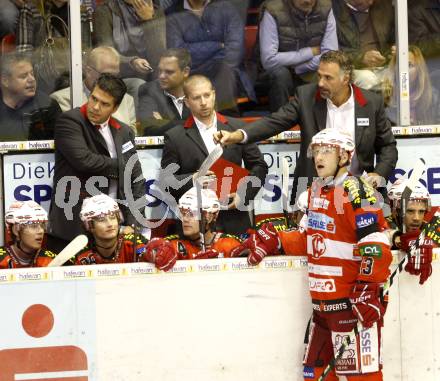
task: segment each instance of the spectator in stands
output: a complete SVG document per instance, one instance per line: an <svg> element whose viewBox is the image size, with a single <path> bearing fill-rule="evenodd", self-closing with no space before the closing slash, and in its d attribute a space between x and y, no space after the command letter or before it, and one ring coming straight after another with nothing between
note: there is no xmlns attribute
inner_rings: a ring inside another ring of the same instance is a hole
<svg viewBox="0 0 440 381"><path fill-rule="evenodd" d="M354 83L358 86L365 89L380 90L386 65L391 57L391 49L395 41L394 26L394 12L392 1L374 0L332 0L333 4L333 11L336 19L339 48L349 55L354 65Z"/></svg>
<svg viewBox="0 0 440 381"><path fill-rule="evenodd" d="M408 59L409 68L410 110L410 123L416 125L436 124L440 122L439 93L432 85L422 52L418 47L410 45ZM396 55L393 55L389 68L383 83L383 93L386 107L385 111L392 124L398 124L397 115L397 109L398 99L395 91L396 85L397 68L396 63Z"/></svg>
<svg viewBox="0 0 440 381"><path fill-rule="evenodd" d="M176 125L176 121L181 120L185 120L189 117L190 112L184 101L183 83L188 78L191 68L191 57L187 49L168 49L161 57L158 67L158 80L142 85L139 90L139 99L138 116L144 136L161 136L172 127Z"/></svg>
<svg viewBox="0 0 440 381"><path fill-rule="evenodd" d="M35 67L35 72L40 90L48 94L59 89L69 86L69 59L70 53L68 39L68 28L69 24L68 9L68 0L49 0L45 1L26 1L20 10L16 35L16 50L19 52L33 52ZM88 6L81 6L82 49L84 51L91 47L91 33L90 29L91 21L90 12ZM49 49L55 56L54 60L50 60L50 54L47 53ZM48 38L51 38L51 44L46 43ZM88 4L91 0L83 0Z"/></svg>
<svg viewBox="0 0 440 381"><path fill-rule="evenodd" d="M120 67L120 58L118 53L114 48L106 46L102 46L94 49L87 55L86 63L83 71L84 75L83 88L83 103L86 103L96 81L101 73L107 73L115 75L119 75ZM136 118L134 101L132 96L126 93L123 99L117 110L113 115L114 118L126 124L136 133ZM57 101L63 112L71 109L70 87L51 93L51 97Z"/></svg>
<svg viewBox="0 0 440 381"><path fill-rule="evenodd" d="M230 131L234 131L243 126L243 122L234 118L226 117L214 111L216 93L211 82L206 76L195 75L188 78L184 83L185 101L192 114L186 121L184 125L178 125L166 132L161 163L162 168L166 168L170 164L178 163L179 169L175 174L179 180L190 179L185 185L170 192L177 202L186 191L193 186L192 176L197 172L208 154L214 150L213 134L219 130L226 129ZM260 186L248 186L244 201L239 199L237 193L231 193L227 202L227 210L220 211L217 226L219 230L229 234L238 234L245 233L251 227L248 212L236 208L241 204L246 205L253 200L264 183L268 168L258 147L254 144L245 144L243 145L236 145L224 151L222 158L241 166L243 161L245 168L249 170L251 176L257 177L260 181Z"/></svg>
<svg viewBox="0 0 440 381"><path fill-rule="evenodd" d="M55 122L61 111L57 103L42 92L37 92L37 84L35 78L31 61L29 57L19 54L6 54L1 58L0 81L0 141L20 141L24 140L53 139Z"/></svg>
<svg viewBox="0 0 440 381"><path fill-rule="evenodd" d="M255 95L252 84L242 65L244 50L244 23L234 5L227 1L221 0L178 0L176 4L168 9L167 28L167 48L185 48L190 51L192 60L191 74L201 74L207 76L213 83L216 90L218 110L235 109L236 105L235 99L239 91L239 86L243 87L248 97L255 100Z"/></svg>
<svg viewBox="0 0 440 381"><path fill-rule="evenodd" d="M410 43L418 46L421 50L428 66L430 72L440 69L440 4L438 0L419 0L410 5L408 11L408 30Z"/></svg>
<svg viewBox="0 0 440 381"><path fill-rule="evenodd" d="M153 68L157 67L161 53L166 49L166 25L163 11L155 6L151 0L107 0L96 8L94 15L95 45L113 46L121 56L121 75L127 85L128 93L134 97L136 108L139 87L147 80L151 80L153 75Z"/></svg>
<svg viewBox="0 0 440 381"><path fill-rule="evenodd" d="M268 0L262 6L262 17L259 27L259 43L261 63L268 76L270 84L269 95L270 110L273 112L283 105L288 102L289 97L294 95L296 87L311 81L318 67L321 54L326 51L338 49L336 30L336 24L329 0Z"/></svg>
<svg viewBox="0 0 440 381"><path fill-rule="evenodd" d="M10 34L14 34L19 13L19 8L22 7L25 1L23 0L0 0L0 9L2 10L0 13L0 40L6 35Z"/></svg>

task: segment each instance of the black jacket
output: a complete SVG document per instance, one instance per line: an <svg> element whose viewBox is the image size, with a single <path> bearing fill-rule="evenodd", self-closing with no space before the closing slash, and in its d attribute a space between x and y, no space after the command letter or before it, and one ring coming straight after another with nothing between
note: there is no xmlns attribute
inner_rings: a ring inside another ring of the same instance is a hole
<svg viewBox="0 0 440 381"><path fill-rule="evenodd" d="M126 192L131 190L134 200L145 196L145 183L135 147L133 132L128 126L110 118L109 124L117 152L117 158L111 159L104 139L96 127L89 122L85 115L85 106L64 112L57 121L55 132L55 149L54 187L49 215L50 227L50 233L55 236L66 240L70 240L82 232L79 214L84 198L91 196L86 183L92 176L100 176L101 180L118 180L117 195L120 200L126 200ZM135 223L135 218L127 206L118 204L124 217L124 225L131 225ZM132 156L136 154L133 169L129 174L124 188L124 174L127 170L127 163ZM106 185L95 180L90 183L103 193L108 194L110 181ZM78 179L78 181L69 181L69 177ZM139 181L133 181L140 176ZM140 208L141 214L145 208Z"/></svg>
<svg viewBox="0 0 440 381"><path fill-rule="evenodd" d="M177 163L180 167L175 177L180 181L191 176L197 171L208 154L206 147L192 117L191 117L182 125L177 126L166 133L161 164L162 168L166 168L170 163ZM253 144L246 144L242 145L233 145L225 147L223 154L223 158L240 166L244 162L245 168L249 170L251 176L259 177L263 186L268 169L267 165L257 145ZM218 228L226 233L235 234L244 233L250 226L249 217L247 211L231 210L220 211L220 213L217 223ZM244 123L234 118L227 118L217 113L217 130L223 130L233 131L239 128L243 127ZM192 180L178 190L168 189L177 202L183 194L193 186ZM248 187L246 194L246 201L252 200L256 195L261 187Z"/></svg>

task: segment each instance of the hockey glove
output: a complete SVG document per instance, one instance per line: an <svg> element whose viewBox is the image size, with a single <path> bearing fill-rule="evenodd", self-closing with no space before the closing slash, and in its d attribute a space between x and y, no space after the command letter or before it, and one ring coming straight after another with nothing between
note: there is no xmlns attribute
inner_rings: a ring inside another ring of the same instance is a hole
<svg viewBox="0 0 440 381"><path fill-rule="evenodd" d="M354 287L349 297L354 315L359 319L363 327L368 328L372 327L372 325L383 317L385 309L379 298L380 288L377 283L357 283Z"/></svg>
<svg viewBox="0 0 440 381"><path fill-rule="evenodd" d="M243 253L248 253L248 263L253 266L257 265L268 255L275 255L279 253L281 246L281 242L275 229L271 223L265 223L256 232L251 234L242 244L232 250L231 257L235 257L239 256Z"/></svg>
<svg viewBox="0 0 440 381"><path fill-rule="evenodd" d="M154 238L148 243L146 252L144 256L145 261L152 263L154 263L159 270L168 271L173 267L176 262L178 256L177 252L173 246L170 242L161 238Z"/></svg>
<svg viewBox="0 0 440 381"><path fill-rule="evenodd" d="M421 285L427 280L432 273L432 254L434 243L431 239L425 238L421 241L418 248L411 252L411 249L421 231L416 230L405 234L400 237L401 241L401 249L407 252L410 256L408 262L405 267L405 271L413 275L420 276L419 281Z"/></svg>
<svg viewBox="0 0 440 381"><path fill-rule="evenodd" d="M216 250L212 249L207 249L204 251L200 251L194 255L194 259L207 259L218 258L220 253Z"/></svg>

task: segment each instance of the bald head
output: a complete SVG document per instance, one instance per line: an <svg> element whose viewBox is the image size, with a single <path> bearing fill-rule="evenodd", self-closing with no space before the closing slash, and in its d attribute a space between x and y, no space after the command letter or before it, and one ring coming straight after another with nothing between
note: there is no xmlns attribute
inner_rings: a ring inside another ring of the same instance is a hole
<svg viewBox="0 0 440 381"><path fill-rule="evenodd" d="M203 85L209 86L210 90L214 90L212 83L209 78L205 76L196 74L198 75L193 75L186 79L183 85L183 90L186 97L189 97L193 89L198 86Z"/></svg>
<svg viewBox="0 0 440 381"><path fill-rule="evenodd" d="M107 46L101 46L94 49L88 54L86 62L85 73L85 84L88 89L91 90L99 75L104 73L113 75L118 76L120 69L120 58L119 54L113 47Z"/></svg>

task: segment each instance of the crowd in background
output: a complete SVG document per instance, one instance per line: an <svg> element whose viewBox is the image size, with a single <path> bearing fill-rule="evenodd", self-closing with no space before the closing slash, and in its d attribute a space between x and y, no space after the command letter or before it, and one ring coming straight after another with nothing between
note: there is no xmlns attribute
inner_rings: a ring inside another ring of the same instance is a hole
<svg viewBox="0 0 440 381"><path fill-rule="evenodd" d="M151 92L166 91L177 99L182 96L169 91L165 82L170 79L170 73L159 68L160 60L169 48L187 49L191 58L181 70L189 67L189 74L203 74L212 81L216 90L218 110L230 116L259 116L275 111L293 97L298 86L317 81L316 71L322 54L330 50L342 50L353 60L354 70L353 84L383 94L388 116L392 124L398 124L396 82L395 9L391 0L277 0L255 1L212 0L83 0L80 7L85 98L92 82L102 71L120 75L128 87L127 99L120 109L122 121L132 126L137 135L162 135L174 120L184 120L182 111L167 116L150 106ZM0 37L2 41L2 56L0 96L0 130L2 140L48 139L53 138L53 124L57 114L70 108L69 75L69 5L67 0L1 0ZM436 0L408 1L410 107L411 125L438 124L439 117L436 105L440 83L440 6ZM32 68L13 65L15 61L6 57L11 52L29 57ZM90 58L91 49L104 46L108 53L93 53ZM104 54L111 54L112 66L100 59Z"/></svg>

